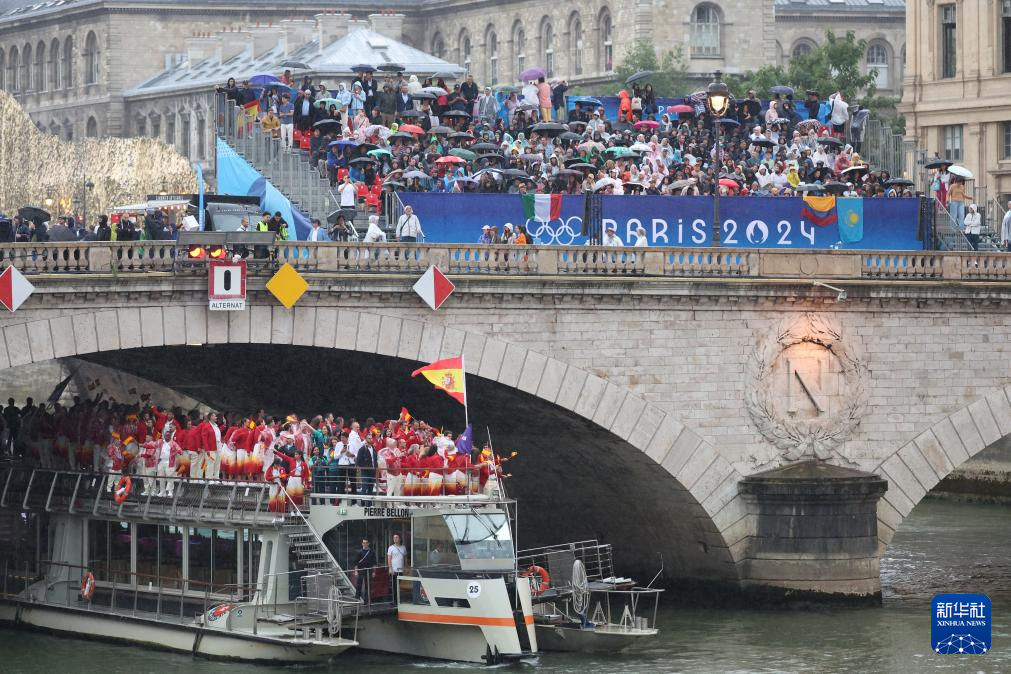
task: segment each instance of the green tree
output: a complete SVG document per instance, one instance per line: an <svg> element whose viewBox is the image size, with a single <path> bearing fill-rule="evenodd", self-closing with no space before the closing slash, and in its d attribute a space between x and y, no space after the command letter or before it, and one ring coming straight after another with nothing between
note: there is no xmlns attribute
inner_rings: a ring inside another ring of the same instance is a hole
<svg viewBox="0 0 1011 674"><path fill-rule="evenodd" d="M687 76L687 67L682 48L678 47L674 50L669 50L658 53L651 40L639 39L627 47L623 59L615 70L615 83L607 88L613 90L615 85L621 88L625 87L625 81L628 77L641 70L653 71L654 75L643 81L651 83L657 96L680 96L691 92L689 80ZM612 95L617 92L613 91L603 92Z"/></svg>

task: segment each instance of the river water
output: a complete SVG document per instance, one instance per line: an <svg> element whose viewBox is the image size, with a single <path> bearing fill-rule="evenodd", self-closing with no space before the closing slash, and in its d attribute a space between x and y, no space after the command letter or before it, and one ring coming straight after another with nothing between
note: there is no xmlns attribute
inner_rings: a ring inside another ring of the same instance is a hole
<svg viewBox="0 0 1011 674"><path fill-rule="evenodd" d="M689 672L807 672L823 674L862 672L912 673L927 672L1011 672L1011 507L924 501L901 527L882 562L883 607L862 609L833 608L777 611L663 608L660 617L661 635L647 646L613 656L546 654L528 662L500 668L530 674L643 674ZM295 671L382 674L447 671L460 674L487 671L484 667L352 652L325 666L300 668L253 666L198 660L189 657L0 628L0 672L15 674L151 674L270 674ZM930 599L937 593L988 593L993 605L993 645L989 654L978 656L944 656L934 654L930 646Z"/></svg>

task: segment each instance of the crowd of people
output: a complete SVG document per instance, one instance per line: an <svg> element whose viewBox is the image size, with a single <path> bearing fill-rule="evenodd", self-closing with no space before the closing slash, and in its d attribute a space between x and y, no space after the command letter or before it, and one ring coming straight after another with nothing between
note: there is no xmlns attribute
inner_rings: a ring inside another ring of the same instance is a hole
<svg viewBox="0 0 1011 674"><path fill-rule="evenodd" d="M2 448L5 455L31 461L42 467L107 473L106 490L118 489L122 475L133 476L142 496L172 497L179 480L233 480L270 483L270 511L284 512L289 501L300 506L306 490L334 495L334 502L365 500L377 494L392 496L460 496L470 494L499 495L503 460L494 454L490 446L474 447L470 428L454 440L452 431L436 429L403 409L398 418L383 421L348 419L330 414L307 418L292 414L281 417L268 415L263 409L248 415L163 409L152 403L146 394L130 405L102 399L101 394L93 399L74 398L73 405L36 405L30 397L22 408L11 398L2 412Z"/></svg>
<svg viewBox="0 0 1011 674"><path fill-rule="evenodd" d="M858 152L868 111L848 104L838 92L824 101L812 90L805 101L795 102L792 93L776 93L763 102L753 90L733 103L722 120L706 113L704 91L683 97L680 104L660 107L650 82L619 91L617 112L609 117L601 102L581 96L567 101L567 83L538 78L519 87L479 87L471 75L450 86L443 77L421 78L393 73L377 73L364 64L351 80L331 88L306 76L297 83L287 70L276 85L254 88L231 80L221 90L240 105L256 111L257 120L289 146L309 154L336 187L348 180L360 189L386 189L392 191L542 193L580 194L590 191L608 194L743 195L786 196L819 192L876 197L911 196L913 184L867 165ZM719 148L716 141L716 123L720 124Z"/></svg>

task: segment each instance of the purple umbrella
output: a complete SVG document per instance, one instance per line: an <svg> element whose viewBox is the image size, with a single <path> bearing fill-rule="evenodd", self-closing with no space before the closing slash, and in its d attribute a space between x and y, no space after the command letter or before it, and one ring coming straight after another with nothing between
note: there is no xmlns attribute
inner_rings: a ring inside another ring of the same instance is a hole
<svg viewBox="0 0 1011 674"><path fill-rule="evenodd" d="M537 80L542 77L546 77L546 72L543 68L529 68L521 72L519 79L524 82L528 81Z"/></svg>

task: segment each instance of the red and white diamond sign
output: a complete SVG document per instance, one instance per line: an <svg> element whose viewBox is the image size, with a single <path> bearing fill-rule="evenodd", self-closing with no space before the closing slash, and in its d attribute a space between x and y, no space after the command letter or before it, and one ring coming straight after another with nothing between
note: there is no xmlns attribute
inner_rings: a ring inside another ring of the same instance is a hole
<svg viewBox="0 0 1011 674"><path fill-rule="evenodd" d="M412 288L433 310L439 309L454 290L455 286L438 268L432 265Z"/></svg>
<svg viewBox="0 0 1011 674"><path fill-rule="evenodd" d="M15 267L7 267L0 276L0 303L10 312L16 311L21 305L34 292L34 287Z"/></svg>

